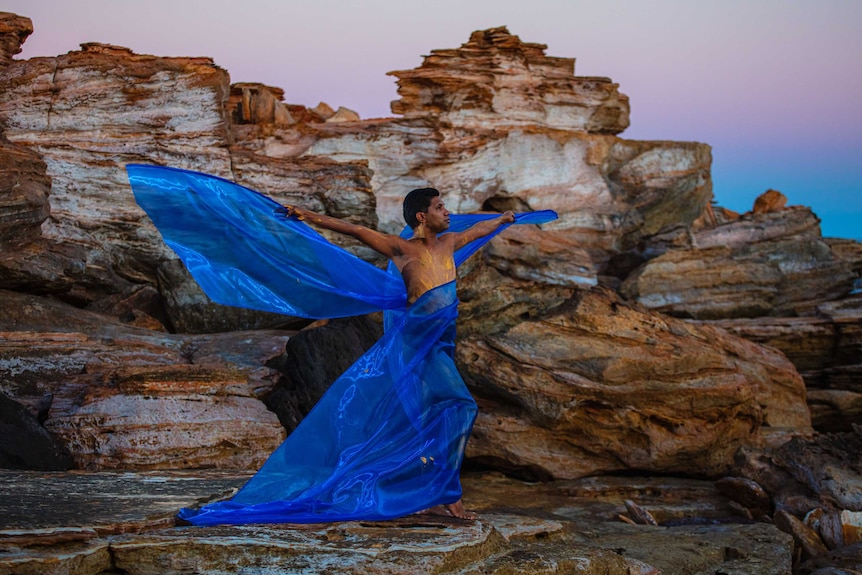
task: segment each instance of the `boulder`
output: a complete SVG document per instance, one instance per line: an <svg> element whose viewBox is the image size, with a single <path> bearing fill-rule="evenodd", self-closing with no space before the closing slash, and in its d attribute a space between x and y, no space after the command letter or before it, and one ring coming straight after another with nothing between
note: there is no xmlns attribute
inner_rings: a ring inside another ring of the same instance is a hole
<svg viewBox="0 0 862 575"><path fill-rule="evenodd" d="M284 355L273 365L284 375L265 398L266 405L278 415L285 428L292 431L312 408L332 383L375 343L383 334L382 325L369 316L318 321L289 338Z"/></svg>
<svg viewBox="0 0 862 575"><path fill-rule="evenodd" d="M785 210L787 200L786 196L777 190L769 189L758 197L755 201L752 211L755 214L760 214Z"/></svg>
<svg viewBox="0 0 862 575"><path fill-rule="evenodd" d="M28 18L7 12L0 12L0 70L10 64L13 60L13 56L21 52L21 47L26 40L33 31L32 21Z"/></svg>
<svg viewBox="0 0 862 575"><path fill-rule="evenodd" d="M392 112L411 118L434 117L447 124L458 125L471 124L480 117L489 125L542 125L555 128L614 134L621 132L630 125L628 97L618 92L618 85L607 78L574 76L574 59L549 57L544 54L547 45L523 42L504 26L471 33L470 40L457 49L433 50L420 67L414 70L389 72L398 78L398 92L402 99L392 103Z"/></svg>
<svg viewBox="0 0 862 575"><path fill-rule="evenodd" d="M811 430L803 382L784 355L717 329L658 315L619 300L605 288L577 292L570 301L533 320L525 320L498 334L467 336L456 348L459 365L480 405L478 419L466 453L469 459L533 478L573 478L612 472L690 473L709 476L727 472L739 447L761 444L764 430Z"/></svg>
<svg viewBox="0 0 862 575"><path fill-rule="evenodd" d="M853 424L862 424L862 293L820 304L815 309L816 315L805 317L777 317L743 318L703 322L720 327L755 342L777 348L793 362L805 381L807 389L807 400L811 411L813 427L821 431L850 431Z"/></svg>
<svg viewBox="0 0 862 575"><path fill-rule="evenodd" d="M289 335L284 332L255 331L206 336L179 336L128 325L110 317L78 309L50 299L2 291L0 303L0 391L27 408L71 455L76 467L86 469L171 469L207 467L253 469L261 464L286 436L281 425L260 399L278 380L278 372L264 365L283 354Z"/></svg>
<svg viewBox="0 0 862 575"><path fill-rule="evenodd" d="M782 445L771 449L743 449L738 455L733 474L754 480L770 493L776 509L782 509L798 517L802 517L815 509L840 512L844 510L855 512L862 511L862 437L862 427L856 426L852 432L826 433L795 437Z"/></svg>
<svg viewBox="0 0 862 575"><path fill-rule="evenodd" d="M850 262L837 256L820 236L819 221L809 209L801 208L745 216L731 222L698 231L694 234L692 247L672 250L646 262L622 282L621 292L624 296L654 310L680 317L703 319L749 318L763 316L784 316L813 315L818 304L840 298L849 292L856 275Z"/></svg>

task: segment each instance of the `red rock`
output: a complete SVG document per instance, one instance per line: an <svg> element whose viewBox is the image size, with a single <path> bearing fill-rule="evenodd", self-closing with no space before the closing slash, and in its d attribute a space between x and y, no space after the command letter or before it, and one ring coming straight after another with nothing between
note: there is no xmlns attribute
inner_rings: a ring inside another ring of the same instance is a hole
<svg viewBox="0 0 862 575"><path fill-rule="evenodd" d="M819 221L807 208L749 216L714 228L698 231L690 248L672 250L647 262L623 282L621 292L627 297L655 310L681 317L700 319L722 319L767 316L813 315L817 305L825 301L836 300L848 293L855 275L851 263L837 257L819 234Z"/></svg>
<svg viewBox="0 0 862 575"><path fill-rule="evenodd" d="M819 537L817 533L807 526L800 520L796 517L783 511L778 511L775 515L775 522L777 527L788 534L792 535L797 546L802 552L801 556L802 560L806 560L828 554L828 550Z"/></svg>
<svg viewBox="0 0 862 575"><path fill-rule="evenodd" d="M52 179L47 175L45 162L35 153L25 147L11 143L0 132L0 223L0 246L7 255L10 250L17 250L41 237L41 226L51 213L48 199Z"/></svg>
<svg viewBox="0 0 862 575"><path fill-rule="evenodd" d="M536 320L524 321L498 334L468 337L456 347L459 363L481 408L468 449L468 457L502 468L541 478L573 478L622 470L667 473L683 472L714 475L728 471L738 447L761 443L763 428L806 430L810 425L802 380L782 354L714 329L697 327L675 319L655 315L622 302L603 290L577 293L571 302Z"/></svg>
<svg viewBox="0 0 862 575"><path fill-rule="evenodd" d="M12 62L12 57L22 51L21 47L27 38L33 31L32 21L28 18L5 12L0 12L0 70Z"/></svg>
<svg viewBox="0 0 862 575"><path fill-rule="evenodd" d="M43 410L44 426L68 449L77 467L87 469L168 469L205 467L255 469L278 446L286 432L259 398L278 380L277 372L263 365L283 353L288 334L263 331L205 336L179 336L129 326L116 320L42 298L3 291L0 301L0 377L4 381L3 392L36 413Z"/></svg>
<svg viewBox="0 0 862 575"><path fill-rule="evenodd" d="M787 198L780 191L769 189L756 199L752 210L754 214L758 214L781 211L785 209Z"/></svg>
<svg viewBox="0 0 862 575"><path fill-rule="evenodd" d="M821 431L850 431L853 423L862 424L862 303L862 296L855 295L838 300L817 305L815 316L803 317L740 318L708 322L752 341L777 348L791 360L804 378L808 390L807 397L814 427Z"/></svg>
<svg viewBox="0 0 862 575"><path fill-rule="evenodd" d="M482 116L488 125L501 124L513 125L526 124L613 134L623 131L629 124L628 98L617 91L617 85L606 78L574 76L574 59L549 57L544 55L545 45L523 42L503 27L474 32L469 41L456 50L433 50L418 69L407 71L389 72L398 78L400 100L392 103L392 111L409 118L436 117L454 125L468 123L477 116Z"/></svg>
<svg viewBox="0 0 862 575"><path fill-rule="evenodd" d="M238 83L231 86L228 108L231 112L231 119L235 125L248 124L260 124L289 125L295 122L287 107L282 102L284 93L282 89L255 83Z"/></svg>

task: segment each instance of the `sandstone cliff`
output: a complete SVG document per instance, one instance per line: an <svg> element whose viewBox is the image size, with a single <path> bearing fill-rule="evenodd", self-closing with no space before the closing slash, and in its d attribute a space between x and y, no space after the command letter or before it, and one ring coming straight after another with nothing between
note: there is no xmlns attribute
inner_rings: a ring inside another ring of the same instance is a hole
<svg viewBox="0 0 862 575"><path fill-rule="evenodd" d="M208 425L180 409L152 410L147 425L99 409L145 410L135 397L159 397L156 389L190 394L210 394L191 381L218 382L212 408L259 421L274 421L263 402L292 385L278 369L284 336L272 335L267 353L239 345L248 329L302 327L300 320L214 306L197 288L133 200L122 167L129 162L165 164L225 176L275 197L394 232L400 199L412 186L435 185L454 211L556 209L561 219L538 230L512 230L462 270L461 366L484 406L470 453L477 462L540 477L576 477L617 470L714 475L728 468L737 447L762 443L764 430L811 431L803 381L785 356L711 327L692 325L648 310L704 319L812 314L824 302L843 298L859 267L820 237L816 217L806 210L792 209L722 221L711 204L710 150L707 144L629 141L616 136L628 126L628 99L610 79L575 76L573 59L547 57L542 45L523 42L503 27L474 33L459 49L434 51L417 70L396 72L401 99L393 103L394 118L363 120L349 110L284 104L281 90L257 84L230 85L228 74L208 59L146 56L118 47L91 43L60 57L10 61L0 76L0 118L8 143L2 156L14 185L4 190L0 288L5 289L0 356L4 393L27 406L84 467L233 466L235 449L194 458L166 457L155 445L192 450ZM199 338L214 332L237 352L227 362L232 375L218 375L226 358L195 351L214 344ZM257 462L273 445L247 429L234 441ZM124 436L114 457L101 456L105 430ZM183 440L170 430L177 417L192 427ZM20 311L44 306L40 322ZM56 356L81 357L60 368ZM132 446L154 445L150 458ZM302 416L279 413L286 423ZM721 266L736 269L733 281Z"/></svg>
<svg viewBox="0 0 862 575"><path fill-rule="evenodd" d="M330 381L380 334L375 317L307 325L307 321L238 309L222 308L205 297L135 203L125 176L125 163L154 163L215 173L276 198L387 230L400 230L400 200L411 187L440 187L450 209L460 211L556 209L561 219L540 229L511 229L459 270L460 340L456 359L481 407L466 464L526 479L574 481L608 473L741 477L720 484L742 515L781 523L797 542L797 558L814 560L852 540L835 538L837 516L858 511L859 467L841 463L859 456L858 434L818 435L811 430L848 432L862 422L862 294L852 288L862 273L862 245L846 240L822 238L816 215L771 190L740 216L713 204L709 146L696 142L632 141L619 137L629 124L629 99L607 78L575 76L574 59L545 56L545 45L523 42L503 27L475 32L459 49L433 50L419 68L391 73L399 79L393 118L364 120L349 110L287 104L280 89L253 83L230 84L228 73L208 58L165 58L96 43L54 58L14 60L33 23L12 14L0 14L0 467L85 470L255 469L311 407ZM479 541L491 573L522 551L509 540L512 521L503 515L465 540ZM105 559L93 573L122 563L130 550L173 545L174 532L140 546L138 540L94 543L81 552ZM559 532L552 547L570 560L570 529L521 518L512 542ZM651 572L642 562L615 553L583 551L612 572ZM557 483L556 517L583 521L571 512L572 494L590 491L589 484ZM599 545L616 545L626 535L614 527ZM344 244L372 262L380 258L353 243ZM822 506L809 526L794 518ZM751 531L775 537L765 525ZM734 555L744 537L734 534Z"/></svg>

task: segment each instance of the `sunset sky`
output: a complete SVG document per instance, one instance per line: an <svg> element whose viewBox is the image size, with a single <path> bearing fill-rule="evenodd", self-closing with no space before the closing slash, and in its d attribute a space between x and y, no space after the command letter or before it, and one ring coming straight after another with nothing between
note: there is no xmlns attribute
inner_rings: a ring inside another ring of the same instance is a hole
<svg viewBox="0 0 862 575"><path fill-rule="evenodd" d="M372 0L362 2L327 0L150 0L144 3L113 0L5 0L0 9L32 18L35 30L17 57L54 56L78 49L80 43L93 41L126 46L138 53L165 56L208 56L230 73L232 81L259 82L285 89L287 102L313 106L320 101L353 109L364 118L392 116L388 103L397 98L395 79L385 72L415 68L432 49L459 47L476 30L504 25L524 41L547 44L547 55L576 58L576 75L610 77L631 100L631 126L621 137L640 140L702 141L713 146L713 188L718 204L742 212L750 210L755 198L769 187L782 191L793 204L809 205L822 220L823 235L862 239L862 0Z"/></svg>

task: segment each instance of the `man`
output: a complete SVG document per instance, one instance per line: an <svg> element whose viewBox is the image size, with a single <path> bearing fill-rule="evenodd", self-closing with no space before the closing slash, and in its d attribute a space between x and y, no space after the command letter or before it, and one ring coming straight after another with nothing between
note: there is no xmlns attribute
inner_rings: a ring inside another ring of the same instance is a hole
<svg viewBox="0 0 862 575"><path fill-rule="evenodd" d="M514 213L508 210L497 218L476 223L464 232L442 233L449 229L450 217L438 190L430 187L412 190L405 198L403 205L404 219L413 230L413 237L406 239L294 206L286 206L285 214L326 229L353 237L390 259L402 275L407 292L408 304L412 304L428 291L456 280L456 270L453 257L456 251L469 243L492 233L502 224L514 222ZM476 515L465 510L462 502L459 498L456 502L442 505L447 513L457 518L474 520ZM438 509L433 508L425 512L437 513Z"/></svg>
<svg viewBox="0 0 862 575"><path fill-rule="evenodd" d="M455 365L454 346L458 301L455 287L456 267L510 224L540 224L555 220L556 214L548 210L518 215L450 215L436 190L424 189L409 193L404 205L405 218L414 232L409 240L292 206L285 208L264 195L219 177L161 166L127 165L129 179L137 201L207 295L219 304L316 319L344 317L384 311L384 336L329 387L320 400L246 484L231 499L180 511L179 518L196 525L264 523L311 523L357 520L386 520L424 511L447 513L463 519L474 518L461 504L460 468L478 408ZM354 237L391 259L390 270L382 270L332 244L300 220Z"/></svg>

